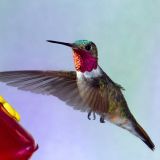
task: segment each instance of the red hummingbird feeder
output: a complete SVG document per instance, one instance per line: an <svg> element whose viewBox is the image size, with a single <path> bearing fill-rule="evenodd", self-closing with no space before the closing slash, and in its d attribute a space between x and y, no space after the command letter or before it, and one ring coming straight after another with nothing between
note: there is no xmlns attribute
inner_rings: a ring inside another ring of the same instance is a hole
<svg viewBox="0 0 160 160"><path fill-rule="evenodd" d="M18 113L3 99L3 104L1 100L0 103L0 160L29 160L29 159L32 155L38 148L38 146L35 142L32 136L17 122L16 118ZM7 104L10 108L12 112L13 110L15 114L16 112L15 116L10 114L8 108L4 108L6 107L5 105Z"/></svg>

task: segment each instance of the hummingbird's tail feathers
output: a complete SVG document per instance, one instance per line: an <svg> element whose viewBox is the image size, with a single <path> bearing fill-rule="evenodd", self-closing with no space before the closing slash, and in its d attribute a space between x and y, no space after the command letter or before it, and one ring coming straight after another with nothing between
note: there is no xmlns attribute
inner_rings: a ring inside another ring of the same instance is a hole
<svg viewBox="0 0 160 160"><path fill-rule="evenodd" d="M154 151L155 147L154 143L153 143L148 135L142 127L137 123L136 122L135 129L136 133L137 131L137 135L136 136L140 138L152 151L153 149Z"/></svg>
<svg viewBox="0 0 160 160"><path fill-rule="evenodd" d="M139 138L152 150L156 149L155 148L155 145L154 144L151 140L147 133L145 131L137 122L134 118L133 116L132 119L129 119L125 121L126 120L121 120L120 122L120 118L118 122L118 119L115 124L122 128L127 130L134 135Z"/></svg>

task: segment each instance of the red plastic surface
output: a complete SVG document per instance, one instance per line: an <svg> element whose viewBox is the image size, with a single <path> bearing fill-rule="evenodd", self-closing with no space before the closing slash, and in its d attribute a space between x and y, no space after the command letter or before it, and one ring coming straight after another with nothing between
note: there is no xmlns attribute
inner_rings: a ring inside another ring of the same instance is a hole
<svg viewBox="0 0 160 160"><path fill-rule="evenodd" d="M1 103L0 104L0 160L27 160L30 158L34 151L38 149L38 146L36 145L34 140L32 136L15 120L9 117L2 109L3 107Z"/></svg>

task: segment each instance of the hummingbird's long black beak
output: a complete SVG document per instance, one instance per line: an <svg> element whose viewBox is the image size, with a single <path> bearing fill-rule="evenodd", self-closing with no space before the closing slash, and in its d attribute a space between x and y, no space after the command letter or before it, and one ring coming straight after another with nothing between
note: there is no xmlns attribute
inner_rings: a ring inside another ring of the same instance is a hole
<svg viewBox="0 0 160 160"><path fill-rule="evenodd" d="M59 44L67 46L73 48L74 46L74 44L72 43L60 42L59 41L47 40L47 42Z"/></svg>

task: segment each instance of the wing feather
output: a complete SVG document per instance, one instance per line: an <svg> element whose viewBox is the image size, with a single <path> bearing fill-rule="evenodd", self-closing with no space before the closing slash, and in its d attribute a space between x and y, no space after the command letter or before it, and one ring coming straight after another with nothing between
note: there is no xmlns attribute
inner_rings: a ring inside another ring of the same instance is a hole
<svg viewBox="0 0 160 160"><path fill-rule="evenodd" d="M108 105L107 103L108 99L107 95L107 91L105 87L101 87L102 81L101 83L102 78L100 79L95 79L91 81L87 80L82 82L79 87L77 83L76 71L40 71L32 70L30 71L16 71L0 72L0 81L4 82L8 85L16 87L21 90L30 91L34 93L42 94L47 95L52 95L57 97L75 109L83 111L83 112L92 110L95 112L102 114L103 112L107 112ZM103 82L103 85L106 86L106 82Z"/></svg>
<svg viewBox="0 0 160 160"><path fill-rule="evenodd" d="M16 87L21 90L30 91L34 93L37 93L47 95L53 95L60 99L64 101L69 105L76 109L81 110L86 110L83 108L87 107L83 105L82 100L79 94L79 91L77 87L76 75L75 71L67 71L69 72L63 71L34 71L30 70L32 71L16 71L0 72L0 81L4 82L8 85Z"/></svg>

